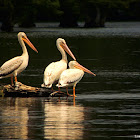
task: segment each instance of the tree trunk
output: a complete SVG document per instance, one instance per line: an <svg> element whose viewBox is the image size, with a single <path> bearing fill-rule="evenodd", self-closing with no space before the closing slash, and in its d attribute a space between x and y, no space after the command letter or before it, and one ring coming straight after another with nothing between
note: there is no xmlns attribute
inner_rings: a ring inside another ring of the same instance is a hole
<svg viewBox="0 0 140 140"><path fill-rule="evenodd" d="M13 31L13 27L11 18L10 17L6 17L8 18L5 18L2 22L1 30L4 31L9 32Z"/></svg>
<svg viewBox="0 0 140 140"><path fill-rule="evenodd" d="M99 7L96 6L94 9L94 11L91 11L95 14L88 14L87 18L86 19L84 27L88 28L95 27L99 27L100 26L99 22L100 24L100 11Z"/></svg>
<svg viewBox="0 0 140 140"><path fill-rule="evenodd" d="M63 15L61 20L60 21L60 25L58 26L63 27L78 27L77 19L75 19L73 15Z"/></svg>
<svg viewBox="0 0 140 140"><path fill-rule="evenodd" d="M1 30L4 31L9 32L13 31L13 5L10 3L6 4L8 5L4 5L4 8L3 6L1 13L2 11L2 23Z"/></svg>
<svg viewBox="0 0 140 140"><path fill-rule="evenodd" d="M34 18L34 13L33 9L30 9L30 7L27 7L25 8L26 12L25 13L21 13L23 14L21 19L20 20L19 26L22 27L28 28L31 27L35 27Z"/></svg>
<svg viewBox="0 0 140 140"><path fill-rule="evenodd" d="M74 1L64 0L66 1L62 0L59 0L60 4L60 7L63 12L63 13L60 20L60 25L58 26L63 27L77 27L78 25L77 21L79 16L78 9L75 5L77 4L77 0L76 2Z"/></svg>
<svg viewBox="0 0 140 140"><path fill-rule="evenodd" d="M101 7L97 7L96 5L95 9L94 14L95 12L94 16L92 13L92 15L88 15L86 20L85 23L84 27L89 28L96 27L94 28L99 27L104 27L105 26L106 16L106 12L103 7L103 10Z"/></svg>
<svg viewBox="0 0 140 140"><path fill-rule="evenodd" d="M100 26L101 27L105 27L105 25L107 14L108 9L104 7L100 7L101 16L100 17L100 24L99 22Z"/></svg>
<svg viewBox="0 0 140 140"><path fill-rule="evenodd" d="M106 15L105 17L101 17L100 20L100 27L105 27Z"/></svg>

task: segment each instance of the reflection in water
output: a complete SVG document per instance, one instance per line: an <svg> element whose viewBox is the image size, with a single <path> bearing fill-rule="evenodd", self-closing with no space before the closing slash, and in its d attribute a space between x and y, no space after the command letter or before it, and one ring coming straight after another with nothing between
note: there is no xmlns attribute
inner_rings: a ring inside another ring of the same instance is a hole
<svg viewBox="0 0 140 140"><path fill-rule="evenodd" d="M80 139L83 135L83 129L84 127L82 123L84 119L84 111L83 113L84 107L80 106L76 106L70 105L66 102L46 102L45 105L44 109L45 115L44 134L45 132L44 136L47 140L48 138L55 139Z"/></svg>
<svg viewBox="0 0 140 140"><path fill-rule="evenodd" d="M84 107L77 105L73 104L73 101L66 101L62 100L58 103L53 97L53 99L49 101L44 98L0 98L0 107L1 105L0 112L0 139L49 139L79 139L83 137L83 133L84 125L83 127L84 115Z"/></svg>
<svg viewBox="0 0 140 140"><path fill-rule="evenodd" d="M20 104L24 104L21 99L19 103L19 101L18 98L14 99L10 98L12 99L8 100L7 102L8 104L8 101L9 101L10 104L10 106L2 106L2 109L0 113L0 116L2 116L4 117L1 117L0 121L1 127L0 135L5 138L5 137L11 139L9 138L14 138L14 139L18 138L23 139L27 139L28 132L28 128L27 126L29 117L28 116L28 108L22 108L18 105Z"/></svg>

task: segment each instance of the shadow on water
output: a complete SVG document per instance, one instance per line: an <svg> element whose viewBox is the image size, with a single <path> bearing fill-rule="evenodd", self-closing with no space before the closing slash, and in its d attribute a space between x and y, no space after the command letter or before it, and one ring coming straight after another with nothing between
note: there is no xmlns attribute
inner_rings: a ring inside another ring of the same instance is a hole
<svg viewBox="0 0 140 140"><path fill-rule="evenodd" d="M97 77L92 77L91 75L85 74L82 80L77 84L76 91L77 97L75 101L75 107L71 98L67 102L63 97L60 103L55 98L51 99L41 98L0 98L0 139L93 139L94 137L109 138L115 137L124 138L129 137L136 138L140 136L139 130L140 122L139 123L140 115L139 111L140 105L140 67L139 63L140 53L140 41L138 38L120 37L75 37L63 36L65 39L68 45L76 57L79 63L96 73ZM30 32L28 37L40 53L37 54L28 47L30 58L29 64L25 71L18 75L18 80L25 84L40 87L43 81L43 73L45 68L50 62L60 60L61 56L59 52L56 48L56 39L62 36L43 37L39 36L39 33L34 32L32 36ZM7 60L13 57L21 54L21 49L16 38L10 37L16 33L12 33L6 38L0 38L0 45L1 49L0 54L1 59L0 64L1 65ZM1 79L0 84L10 83L10 78L5 79ZM71 87L68 92L72 93ZM68 56L69 61L72 59ZM37 36L33 37L35 33Z"/></svg>

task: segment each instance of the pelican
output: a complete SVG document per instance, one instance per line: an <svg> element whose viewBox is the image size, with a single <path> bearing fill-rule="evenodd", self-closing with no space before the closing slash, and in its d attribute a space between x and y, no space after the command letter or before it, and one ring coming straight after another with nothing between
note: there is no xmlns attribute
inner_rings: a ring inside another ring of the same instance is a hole
<svg viewBox="0 0 140 140"><path fill-rule="evenodd" d="M24 32L19 32L17 36L18 36L18 40L22 48L22 50L23 52L21 56L18 56L11 59L5 62L0 68L0 79L4 78L11 77L11 85L13 85L14 84L13 81L13 75L15 80L15 86L17 82L17 75L20 73L27 67L28 63L29 57L26 46L25 45L26 42L32 49L38 53L38 51L37 50L29 40Z"/></svg>
<svg viewBox="0 0 140 140"><path fill-rule="evenodd" d="M71 86L73 86L73 95L71 96L75 97L75 89L76 85L82 78L84 74L84 72L86 72L95 76L97 75L95 74L86 68L81 65L76 61L70 61L69 64L69 69L63 71L61 75L60 74L60 78L57 85L56 86L60 88L61 87L66 87L67 91L68 96L69 95L68 91L68 87Z"/></svg>
<svg viewBox="0 0 140 140"><path fill-rule="evenodd" d="M65 70L67 69L67 56L65 52L66 51L75 61L76 59L73 54L68 47L64 39L60 38L58 38L56 42L57 49L59 50L62 56L62 59L59 61L50 63L46 68L44 72L44 83L40 86L48 88L52 88L52 92L53 91L52 84L58 81L61 73Z"/></svg>

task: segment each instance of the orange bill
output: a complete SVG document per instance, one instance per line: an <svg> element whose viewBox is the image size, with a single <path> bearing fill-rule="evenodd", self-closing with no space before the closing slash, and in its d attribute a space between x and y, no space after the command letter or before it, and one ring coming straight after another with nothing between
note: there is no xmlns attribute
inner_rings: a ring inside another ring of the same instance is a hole
<svg viewBox="0 0 140 140"><path fill-rule="evenodd" d="M77 59L75 57L69 48L66 44L63 44L62 46L65 51L75 60Z"/></svg>
<svg viewBox="0 0 140 140"><path fill-rule="evenodd" d="M37 50L27 37L28 36L24 36L23 38L22 36L22 40L26 42L32 49L38 53L38 51Z"/></svg>
<svg viewBox="0 0 140 140"><path fill-rule="evenodd" d="M83 70L83 71L93 75L96 76L96 74L95 74L89 70L78 63L73 67L80 69Z"/></svg>

